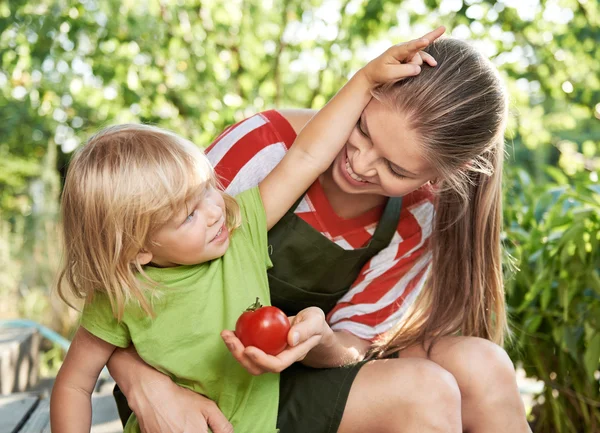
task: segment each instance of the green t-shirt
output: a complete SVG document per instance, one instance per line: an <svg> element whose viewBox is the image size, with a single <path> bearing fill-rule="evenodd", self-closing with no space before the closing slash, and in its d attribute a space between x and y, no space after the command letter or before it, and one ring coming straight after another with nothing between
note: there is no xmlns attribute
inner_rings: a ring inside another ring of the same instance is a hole
<svg viewBox="0 0 600 433"><path fill-rule="evenodd" d="M236 432L251 433L275 433L279 394L279 374L250 375L230 354L220 336L223 329L234 329L237 318L258 296L265 305L270 303L267 269L272 266L268 252L266 218L258 187L239 194L237 198L242 214L242 226L232 233L228 250L224 256L202 264L167 268L146 267L147 275L160 284L160 295L151 298L156 318L147 317L133 301L126 306L123 318L120 323L113 317L107 295L98 293L84 309L81 324L89 332L115 346L126 347L133 343L138 353L145 362L169 376L178 384L205 396L217 403L220 409L233 425ZM128 433L141 431L133 414L124 430Z"/></svg>

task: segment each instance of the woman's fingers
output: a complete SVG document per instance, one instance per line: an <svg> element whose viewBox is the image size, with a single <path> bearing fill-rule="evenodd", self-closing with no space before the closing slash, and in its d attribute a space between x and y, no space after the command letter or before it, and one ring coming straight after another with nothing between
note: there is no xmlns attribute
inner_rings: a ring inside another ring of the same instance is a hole
<svg viewBox="0 0 600 433"><path fill-rule="evenodd" d="M205 419L208 425L214 433L233 433L234 430L232 425L216 404L206 405L201 408L201 413Z"/></svg>
<svg viewBox="0 0 600 433"><path fill-rule="evenodd" d="M227 330L222 331L221 335L227 347L237 361L249 372L254 375L258 375L267 372L278 372L288 366L282 367L281 361L257 348L251 346L245 347L233 332Z"/></svg>
<svg viewBox="0 0 600 433"><path fill-rule="evenodd" d="M232 331L225 330L220 333L228 349L234 357L246 370L252 374L257 375L264 372L258 369L253 361L248 358L245 353L245 347Z"/></svg>
<svg viewBox="0 0 600 433"><path fill-rule="evenodd" d="M306 356L310 350L317 346L320 342L322 338L322 334L314 334L309 337L297 345L281 353L278 357L286 366L285 368L295 362L303 360Z"/></svg>
<svg viewBox="0 0 600 433"><path fill-rule="evenodd" d="M290 318L290 322L292 325L288 334L288 346L296 346L300 343L305 341L315 335L321 335L323 332L325 324L325 315L323 311L316 307L310 307L301 311L294 318Z"/></svg>
<svg viewBox="0 0 600 433"><path fill-rule="evenodd" d="M320 335L315 335L294 347L289 347L276 356L269 355L255 347L247 347L245 351L246 356L253 362L255 367L271 372L280 372L294 363L303 359L310 350L317 345L320 340Z"/></svg>
<svg viewBox="0 0 600 433"><path fill-rule="evenodd" d="M277 357L267 354L261 350L255 347L250 346L245 349L245 356L252 362L255 367L260 369L264 372L279 372L283 370L281 361Z"/></svg>

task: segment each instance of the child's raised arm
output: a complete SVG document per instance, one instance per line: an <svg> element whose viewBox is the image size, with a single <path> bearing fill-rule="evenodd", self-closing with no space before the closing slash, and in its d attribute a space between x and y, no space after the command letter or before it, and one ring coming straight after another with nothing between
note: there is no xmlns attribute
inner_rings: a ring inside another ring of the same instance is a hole
<svg viewBox="0 0 600 433"><path fill-rule="evenodd" d="M54 384L50 404L50 414L51 428L52 432L69 433L90 432L92 415L91 396L100 372L115 349L114 346L96 337L80 326L76 334Z"/></svg>
<svg viewBox="0 0 600 433"><path fill-rule="evenodd" d="M445 29L441 27L421 38L392 47L357 72L348 82L305 126L286 155L273 171L260 183L259 188L267 216L267 227L271 228L320 175L325 172L342 148L365 107L371 99L371 90L376 86L415 75L420 72L420 64L424 61L432 66L436 64L435 59L420 51L443 34Z"/></svg>

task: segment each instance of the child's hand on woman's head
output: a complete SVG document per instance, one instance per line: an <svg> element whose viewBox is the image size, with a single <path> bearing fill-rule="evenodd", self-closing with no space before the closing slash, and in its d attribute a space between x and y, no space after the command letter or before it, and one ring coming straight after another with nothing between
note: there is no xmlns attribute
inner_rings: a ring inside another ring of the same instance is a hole
<svg viewBox="0 0 600 433"><path fill-rule="evenodd" d="M429 54L421 51L438 38L445 32L445 28L442 26L420 38L404 43L395 45L386 50L385 52L367 64L361 71L373 87L390 82L395 82L411 76L418 75L421 69L420 66L425 62L433 67L437 65L436 60Z"/></svg>
<svg viewBox="0 0 600 433"><path fill-rule="evenodd" d="M288 346L282 352L275 356L269 355L254 346L245 347L232 331L228 330L222 331L221 335L227 347L238 362L251 374L258 375L269 372L279 373L294 363L303 360L309 351L322 342L322 338L329 332L332 332L325 320L325 314L320 308L310 307L299 312L296 316L288 317L291 327L288 336Z"/></svg>

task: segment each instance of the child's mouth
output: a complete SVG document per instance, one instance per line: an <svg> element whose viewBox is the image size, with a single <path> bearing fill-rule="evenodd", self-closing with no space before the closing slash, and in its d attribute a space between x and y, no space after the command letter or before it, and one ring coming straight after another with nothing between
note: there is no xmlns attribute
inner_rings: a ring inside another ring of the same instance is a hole
<svg viewBox="0 0 600 433"><path fill-rule="evenodd" d="M221 234L223 230L223 226L221 226L221 227L213 239L214 240Z"/></svg>
<svg viewBox="0 0 600 433"><path fill-rule="evenodd" d="M222 238L226 236L226 227L224 222L221 227L216 234L212 239L210 242L211 243L215 241L219 241Z"/></svg>

